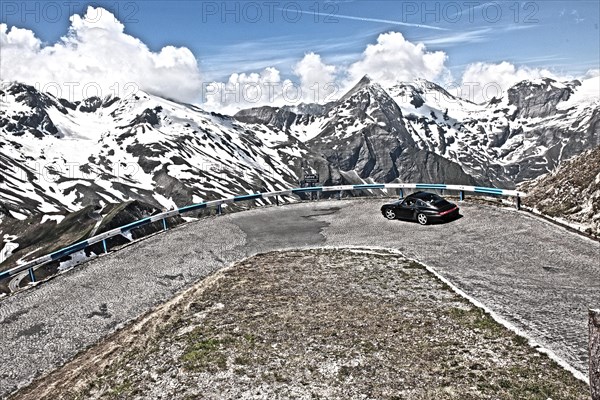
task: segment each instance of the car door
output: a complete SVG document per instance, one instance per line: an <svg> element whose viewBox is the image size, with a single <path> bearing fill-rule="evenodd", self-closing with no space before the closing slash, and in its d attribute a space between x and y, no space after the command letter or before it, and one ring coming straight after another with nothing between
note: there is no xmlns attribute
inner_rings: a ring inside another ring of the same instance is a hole
<svg viewBox="0 0 600 400"><path fill-rule="evenodd" d="M421 211L425 211L429 209L430 208L428 204L421 200L417 200L415 209L417 212Z"/></svg>
<svg viewBox="0 0 600 400"><path fill-rule="evenodd" d="M397 214L399 218L408 219L412 219L414 214L415 200L416 199L411 198L407 198L401 203L399 205L397 209Z"/></svg>

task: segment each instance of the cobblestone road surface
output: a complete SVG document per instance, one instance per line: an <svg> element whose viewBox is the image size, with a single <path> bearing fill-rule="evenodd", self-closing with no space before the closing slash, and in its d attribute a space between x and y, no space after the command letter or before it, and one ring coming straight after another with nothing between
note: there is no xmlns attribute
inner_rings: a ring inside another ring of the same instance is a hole
<svg viewBox="0 0 600 400"><path fill-rule="evenodd" d="M0 301L0 398L63 363L81 351L215 270L250 255L272 250L324 246L378 246L399 250L428 264L457 286L511 322L583 373L587 373L587 308L600 305L600 244L574 234L530 215L511 209L465 203L461 205L463 217L448 224L424 226L404 221L386 221L378 212L383 201L358 200L354 201L331 201L264 208L195 222L147 239L115 253L98 258L38 287Z"/></svg>

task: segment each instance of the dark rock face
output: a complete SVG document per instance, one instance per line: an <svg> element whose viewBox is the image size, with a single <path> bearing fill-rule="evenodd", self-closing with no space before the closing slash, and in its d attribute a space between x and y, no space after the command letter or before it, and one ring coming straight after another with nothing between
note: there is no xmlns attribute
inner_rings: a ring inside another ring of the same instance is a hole
<svg viewBox="0 0 600 400"><path fill-rule="evenodd" d="M434 153L424 150L417 150L402 153L395 164L402 166L397 168L399 172L398 182L443 182L447 184L459 184L476 185L478 182L472 177L464 172L464 171L459 165L448 160Z"/></svg>
<svg viewBox="0 0 600 400"><path fill-rule="evenodd" d="M101 106L102 108L103 103L101 99L97 97L90 97L90 98L83 100L79 106L80 111L89 113L94 112L100 108Z"/></svg>
<svg viewBox="0 0 600 400"><path fill-rule="evenodd" d="M4 128L9 132L17 136L23 135L27 132L40 139L49 134L58 136L59 132L46 111L49 107L54 107L64 114L67 114L67 108L60 102L53 97L39 92L32 86L16 83L7 88L6 93L15 97L16 101L30 108L32 112L27 112L21 111L9 118L3 118L4 112L0 110L0 128ZM73 107L68 101L63 103Z"/></svg>
<svg viewBox="0 0 600 400"><path fill-rule="evenodd" d="M235 116L238 121L255 124L271 125L277 127L278 129L285 130L294 122L297 116L296 114L286 109L267 106L238 111Z"/></svg>
<svg viewBox="0 0 600 400"><path fill-rule="evenodd" d="M163 169L154 175L154 179L157 184L157 192L167 198L171 198L177 204L192 204L192 194L193 192L191 188L187 186L179 180L169 175L164 167Z"/></svg>
<svg viewBox="0 0 600 400"><path fill-rule="evenodd" d="M296 106L285 106L280 108L268 106L254 108L242 110L235 114L234 118L238 121L253 124L271 125L286 132L292 124L303 125L308 125L314 122L317 117L325 115L334 104L333 102L325 105L315 104L307 104L303 103Z"/></svg>
<svg viewBox="0 0 600 400"><path fill-rule="evenodd" d="M161 107L157 107L153 109L147 109L133 119L130 125L131 126L142 124L147 124L151 126L155 126L159 125L159 115L162 110Z"/></svg>
<svg viewBox="0 0 600 400"><path fill-rule="evenodd" d="M509 105L515 105L517 108L516 117L524 118L541 117L545 117L556 113L556 106L559 102L567 100L573 92L573 88L582 84L578 81L573 81L567 85L563 85L550 78L544 78L541 83L533 83L528 81L524 81L516 85L508 90L508 95Z"/></svg>

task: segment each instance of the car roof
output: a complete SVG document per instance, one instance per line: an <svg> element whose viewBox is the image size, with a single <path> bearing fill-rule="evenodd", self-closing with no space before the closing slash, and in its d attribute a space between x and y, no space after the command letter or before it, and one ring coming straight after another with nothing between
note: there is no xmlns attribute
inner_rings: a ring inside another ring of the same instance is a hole
<svg viewBox="0 0 600 400"><path fill-rule="evenodd" d="M433 195L433 193L421 191L420 191L413 193L406 197L409 198L418 198L420 199L425 197L429 195Z"/></svg>

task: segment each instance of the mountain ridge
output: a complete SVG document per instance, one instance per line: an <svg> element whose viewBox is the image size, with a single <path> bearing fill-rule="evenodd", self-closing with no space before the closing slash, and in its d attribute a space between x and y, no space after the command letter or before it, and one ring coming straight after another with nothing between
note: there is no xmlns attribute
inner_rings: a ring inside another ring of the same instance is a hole
<svg viewBox="0 0 600 400"><path fill-rule="evenodd" d="M0 109L0 166L4 172L0 184L0 204L3 215L19 218L37 214L69 212L89 205L137 199L161 208L170 208L226 195L250 193L262 189L274 190L297 185L304 172L319 172L324 184L405 181L409 180L492 185L512 188L516 183L537 177L553 169L563 160L600 144L600 106L586 82L561 83L548 79L537 82L521 82L509 90L507 96L487 104L476 104L452 95L435 83L422 80L383 87L366 76L338 100L325 104L302 104L279 107L267 106L242 110L232 117L208 112L196 106L172 101L140 91L125 98L110 96L102 99L95 97L72 103L19 83L3 81L0 86L2 105ZM539 108L545 92L552 106Z"/></svg>
<svg viewBox="0 0 600 400"><path fill-rule="evenodd" d="M512 187L517 183L533 178L550 171L563 160L600 144L600 103L599 99L600 83L597 77L584 81L558 82L549 78L532 81L523 81L510 88L504 97L482 104L478 104L452 95L440 86L425 80L419 80L397 84L385 89L365 77L336 103L340 103L362 90L383 91L392 97L399 109L393 118L409 132L416 147L436 154L458 165L469 175L482 184ZM331 114L332 104L328 104L327 111L321 114L313 114L308 124L300 114L289 120L285 130L311 141L331 127ZM233 116L243 121L251 121L253 109L246 109ZM392 135L400 129L396 124L387 131ZM269 111L276 114L280 109L274 108ZM583 91L587 96L576 96ZM590 89L595 91L595 96L590 94Z"/></svg>

